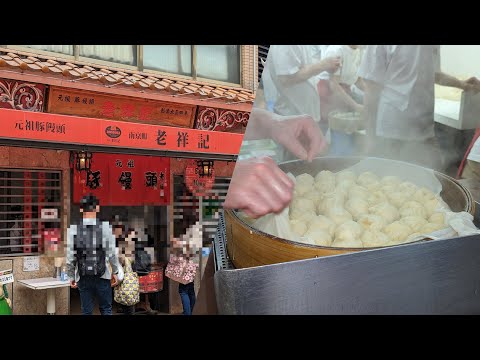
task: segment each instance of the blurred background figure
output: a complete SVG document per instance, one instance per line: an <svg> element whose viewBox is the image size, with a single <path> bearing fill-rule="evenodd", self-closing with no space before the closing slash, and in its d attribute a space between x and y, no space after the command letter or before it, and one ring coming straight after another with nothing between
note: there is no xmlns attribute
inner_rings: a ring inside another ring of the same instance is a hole
<svg viewBox="0 0 480 360"><path fill-rule="evenodd" d="M325 45L271 45L265 68L267 68L271 79L270 83L264 83L264 89L268 92L267 86L274 86L277 95L273 109L275 113L283 116L302 115L309 115L317 122L321 121L320 100L317 88L317 84L320 78L319 75L326 71L335 73L340 65L340 59L337 57L324 57ZM283 160L289 160L297 158L287 150L284 150L283 156Z"/></svg>
<svg viewBox="0 0 480 360"><path fill-rule="evenodd" d="M179 283L178 291L182 302L183 310L183 315L192 315L196 300L195 287L195 279L199 266L200 254L202 250L202 225L198 222L189 227L181 237L172 239L172 246L170 258L166 271L166 276Z"/></svg>
<svg viewBox="0 0 480 360"><path fill-rule="evenodd" d="M329 155L338 156L348 156L354 153L354 143L353 133L356 129L350 125L344 126L340 123L329 124L329 114L336 113L356 113L359 120L363 109L363 85L361 79L358 78L358 69L360 65L362 53L359 45L329 45L325 52L325 57L330 58L339 58L341 64L339 68L336 72L323 72L320 76L321 78L318 83L318 90L320 98L321 108L321 121L324 128L329 127L329 131L330 144Z"/></svg>
<svg viewBox="0 0 480 360"><path fill-rule="evenodd" d="M472 78L462 81L454 77L441 72L440 61L440 45L367 45L359 70L359 76L365 81L365 99L367 127L367 153L371 155L413 162L431 168L442 171L445 165L441 155L442 151L435 133L434 110L435 99L434 94L434 84L459 88L465 91L471 91L478 79Z"/></svg>

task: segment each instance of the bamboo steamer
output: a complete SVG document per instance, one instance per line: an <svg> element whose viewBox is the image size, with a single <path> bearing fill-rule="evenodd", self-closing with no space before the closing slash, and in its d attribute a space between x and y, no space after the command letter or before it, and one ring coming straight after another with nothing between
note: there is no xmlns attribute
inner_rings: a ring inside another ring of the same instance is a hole
<svg viewBox="0 0 480 360"><path fill-rule="evenodd" d="M366 248L349 248L327 247L299 243L273 236L252 227L240 218L234 210L225 210L225 215L227 246L228 255L236 268L245 268L279 263L325 256L336 255L366 250ZM329 170L333 172L337 172L353 165L363 159L359 157L324 157L315 159L310 164L297 160L286 162L279 165L282 170L297 175L304 173L308 173L314 176L321 170ZM434 173L442 185L441 197L454 212L465 211L474 214L475 210L475 202L469 190L452 178L439 172Z"/></svg>

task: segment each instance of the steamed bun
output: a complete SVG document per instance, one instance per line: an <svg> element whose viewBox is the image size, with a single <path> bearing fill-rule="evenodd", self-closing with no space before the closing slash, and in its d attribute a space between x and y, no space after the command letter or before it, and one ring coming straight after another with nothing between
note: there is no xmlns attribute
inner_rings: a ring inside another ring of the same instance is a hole
<svg viewBox="0 0 480 360"><path fill-rule="evenodd" d="M335 231L335 241L342 240L342 241L347 240L353 240L359 238L363 232L363 230L362 226L355 222L350 220L345 222L338 226L336 230Z"/></svg>
<svg viewBox="0 0 480 360"><path fill-rule="evenodd" d="M421 217L417 216L408 216L401 218L399 221L404 224L408 225L414 232L417 232L421 230L423 226L427 224L427 220Z"/></svg>
<svg viewBox="0 0 480 360"><path fill-rule="evenodd" d="M399 212L402 217L411 216L418 216L424 218L428 217L427 216L427 212L423 205L416 201L412 200L410 201L406 201L399 210Z"/></svg>
<svg viewBox="0 0 480 360"><path fill-rule="evenodd" d="M291 230L296 234L300 236L303 236L307 230L307 225L305 221L299 220L290 220L289 222Z"/></svg>
<svg viewBox="0 0 480 360"><path fill-rule="evenodd" d="M326 214L329 209L336 208L343 208L345 200L345 196L342 192L338 193L336 192L334 193L325 194L319 202L319 203L317 207L317 213L320 214Z"/></svg>
<svg viewBox="0 0 480 360"><path fill-rule="evenodd" d="M327 210L326 215L329 218L338 226L344 223L345 222L350 221L353 219L351 214L348 211L341 207L334 207Z"/></svg>
<svg viewBox="0 0 480 360"><path fill-rule="evenodd" d="M421 188L417 190L416 191L413 195L413 200L417 201L422 204L429 200L431 200L435 198L435 194L430 190L426 188Z"/></svg>
<svg viewBox="0 0 480 360"><path fill-rule="evenodd" d="M418 187L414 184L410 182L406 181L404 182L402 182L398 187L399 191L400 191L407 194L407 196L413 196L416 191L417 191Z"/></svg>
<svg viewBox="0 0 480 360"><path fill-rule="evenodd" d="M365 200L361 198L357 197L355 198L351 198L345 202L345 209L351 214L354 220L356 220L361 216L367 214L368 214L369 204L366 200Z"/></svg>
<svg viewBox="0 0 480 360"><path fill-rule="evenodd" d="M360 198L367 199L370 193L370 191L366 188L362 186L358 185L354 185L350 187L348 191L348 198L356 198L354 197Z"/></svg>
<svg viewBox="0 0 480 360"><path fill-rule="evenodd" d="M384 233L390 237L394 243L398 243L402 242L413 232L411 228L407 225L399 221L395 221L384 228Z"/></svg>
<svg viewBox="0 0 480 360"><path fill-rule="evenodd" d="M335 183L335 175L333 172L326 170L321 170L315 177L315 182L331 182Z"/></svg>
<svg viewBox="0 0 480 360"><path fill-rule="evenodd" d="M320 229L311 230L309 229L304 235L303 237L308 239L308 243L310 244L324 246L330 246L332 242L332 238L328 232L324 230Z"/></svg>
<svg viewBox="0 0 480 360"><path fill-rule="evenodd" d="M372 230L367 230L362 234L361 239L364 247L379 247L386 246L390 245L391 241L391 239L384 233L380 231Z"/></svg>
<svg viewBox="0 0 480 360"><path fill-rule="evenodd" d="M296 179L294 191L294 195L301 196L305 194L313 189L314 179L310 174L305 173L300 175L295 178Z"/></svg>
<svg viewBox="0 0 480 360"><path fill-rule="evenodd" d="M357 179L357 182L359 185L366 186L373 184L378 183L380 179L379 178L377 175L371 172L367 171L360 174Z"/></svg>
<svg viewBox="0 0 480 360"><path fill-rule="evenodd" d="M358 219L358 223L367 231L381 231L387 224L384 218L381 216L373 214L363 214L365 215L361 215Z"/></svg>
<svg viewBox="0 0 480 360"><path fill-rule="evenodd" d="M290 207L291 210L314 211L316 210L314 201L308 198L302 197L297 197L291 202Z"/></svg>
<svg viewBox="0 0 480 360"><path fill-rule="evenodd" d="M378 215L383 217L388 224L391 223L396 220L400 217L400 215L396 207L391 204L388 202L383 202L378 204L374 205L369 208L369 212L372 214Z"/></svg>
<svg viewBox="0 0 480 360"><path fill-rule="evenodd" d="M409 195L405 192L400 191L396 191L394 192L386 193L388 199L390 203L398 208L402 206L409 198Z"/></svg>
<svg viewBox="0 0 480 360"><path fill-rule="evenodd" d="M335 222L330 219L327 217L322 215L318 215L309 222L308 226L308 230L312 230L311 231L319 229L323 230L327 232L332 236L334 235L335 230L336 226Z"/></svg>

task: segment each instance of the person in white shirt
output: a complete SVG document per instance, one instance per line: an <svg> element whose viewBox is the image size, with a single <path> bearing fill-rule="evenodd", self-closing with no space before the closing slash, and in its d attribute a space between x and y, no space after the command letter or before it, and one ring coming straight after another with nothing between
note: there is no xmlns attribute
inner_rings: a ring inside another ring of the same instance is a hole
<svg viewBox="0 0 480 360"><path fill-rule="evenodd" d="M320 75L321 79L318 84L321 102L322 121L328 121L328 113L335 110L360 112L363 110L362 99L357 98L358 102L354 99L355 95L352 92L352 88L358 84L358 69L360 65L361 57L362 53L359 45L330 45L326 50L325 57L330 57L339 58L341 63L340 67L335 73L325 72Z"/></svg>
<svg viewBox="0 0 480 360"><path fill-rule="evenodd" d="M366 109L368 154L411 162L438 170L442 170L442 161L438 144L435 137L434 108L434 84L460 88L466 91L472 89L474 78L463 81L441 72L440 67L440 45L368 45L365 51L358 74L365 82L365 103Z"/></svg>
<svg viewBox="0 0 480 360"><path fill-rule="evenodd" d="M266 64L266 68L271 78L271 85L275 86L275 91L277 95L274 107L274 112L280 115L286 116L301 115L309 115L317 122L321 120L320 105L320 100L317 88L317 84L320 78L318 75L325 71L335 72L340 65L340 58L324 58L323 53L325 46L321 45L270 45L269 52ZM294 158L291 153L285 150L284 155L285 160ZM266 87L265 91L269 91Z"/></svg>

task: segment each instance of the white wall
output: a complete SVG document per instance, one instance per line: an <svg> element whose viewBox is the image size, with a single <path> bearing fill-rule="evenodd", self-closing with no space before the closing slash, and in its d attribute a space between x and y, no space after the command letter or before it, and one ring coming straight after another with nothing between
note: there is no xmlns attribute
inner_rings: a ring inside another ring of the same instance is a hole
<svg viewBox="0 0 480 360"><path fill-rule="evenodd" d="M443 72L459 77L466 78L473 76L480 78L480 45L441 45L441 67Z"/></svg>

